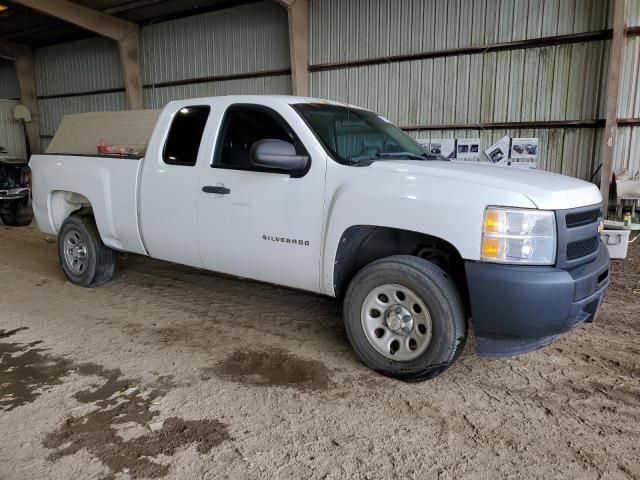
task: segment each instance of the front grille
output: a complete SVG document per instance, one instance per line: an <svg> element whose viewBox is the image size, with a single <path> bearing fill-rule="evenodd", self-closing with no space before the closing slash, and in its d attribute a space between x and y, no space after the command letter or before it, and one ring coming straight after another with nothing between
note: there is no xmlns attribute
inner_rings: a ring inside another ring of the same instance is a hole
<svg viewBox="0 0 640 480"><path fill-rule="evenodd" d="M566 259L570 261L587 256L597 251L599 243L599 236L589 238L572 242L567 245Z"/></svg>
<svg viewBox="0 0 640 480"><path fill-rule="evenodd" d="M597 222L601 214L600 208L592 210L567 214L565 218L567 228L573 228L584 225Z"/></svg>

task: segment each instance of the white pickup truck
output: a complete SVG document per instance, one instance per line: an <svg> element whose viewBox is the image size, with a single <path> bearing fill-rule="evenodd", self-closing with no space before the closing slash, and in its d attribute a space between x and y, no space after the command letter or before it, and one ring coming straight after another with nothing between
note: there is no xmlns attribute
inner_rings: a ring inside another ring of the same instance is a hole
<svg viewBox="0 0 640 480"><path fill-rule="evenodd" d="M94 287L112 279L118 250L337 297L343 302L346 332L353 347L365 364L380 373L409 381L433 378L453 363L464 346L470 324L475 332L475 348L480 355L499 356L520 354L539 348L581 323L593 321L608 286L609 256L599 239L601 195L593 184L556 174L480 164L456 163L425 153L419 144L383 117L361 108L318 99L281 96L229 96L175 101L163 108L143 158L55 154L33 155L30 164L33 174L33 207L40 230L58 236L60 261L67 277L78 286Z"/></svg>

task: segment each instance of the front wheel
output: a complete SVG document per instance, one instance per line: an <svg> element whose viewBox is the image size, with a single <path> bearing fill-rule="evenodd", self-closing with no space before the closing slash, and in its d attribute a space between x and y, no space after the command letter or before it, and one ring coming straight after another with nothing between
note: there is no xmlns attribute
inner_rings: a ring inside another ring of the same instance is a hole
<svg viewBox="0 0 640 480"><path fill-rule="evenodd" d="M366 365L382 374L407 381L419 381L432 378L443 372L458 356L465 344L467 332L463 303L455 286L447 274L434 264L417 257L398 255L376 261L363 268L353 279L346 293L344 305L344 317L347 335L355 351Z"/></svg>
<svg viewBox="0 0 640 480"><path fill-rule="evenodd" d="M116 259L116 252L102 243L93 217L86 215L72 215L63 222L58 238L58 247L60 263L68 279L73 283L80 286L89 288L98 286L110 281L115 271Z"/></svg>

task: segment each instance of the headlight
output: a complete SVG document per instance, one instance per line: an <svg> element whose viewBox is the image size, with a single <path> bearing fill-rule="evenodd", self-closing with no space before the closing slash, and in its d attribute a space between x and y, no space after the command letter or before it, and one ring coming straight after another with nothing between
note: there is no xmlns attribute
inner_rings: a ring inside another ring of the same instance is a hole
<svg viewBox="0 0 640 480"><path fill-rule="evenodd" d="M481 253L481 259L485 261L506 263L525 264L550 265L555 262L556 246L556 229L554 212L529 209L519 209L495 207L486 207L483 226Z"/></svg>

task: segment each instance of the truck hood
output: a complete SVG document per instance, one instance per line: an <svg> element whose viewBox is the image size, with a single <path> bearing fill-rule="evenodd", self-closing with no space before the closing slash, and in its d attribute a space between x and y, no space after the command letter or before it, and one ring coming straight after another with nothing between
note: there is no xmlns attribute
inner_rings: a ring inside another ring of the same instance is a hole
<svg viewBox="0 0 640 480"><path fill-rule="evenodd" d="M521 169L521 168L478 163L439 161L394 160L390 161L377 161L371 164L368 168L405 174L444 178L487 186L493 188L522 194L529 198L539 209L552 210L573 208L597 204L601 202L602 198L597 187L590 183L563 175L537 170Z"/></svg>

